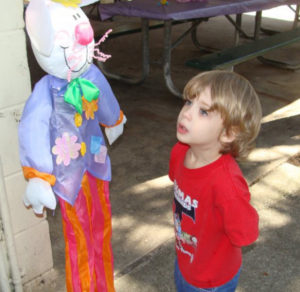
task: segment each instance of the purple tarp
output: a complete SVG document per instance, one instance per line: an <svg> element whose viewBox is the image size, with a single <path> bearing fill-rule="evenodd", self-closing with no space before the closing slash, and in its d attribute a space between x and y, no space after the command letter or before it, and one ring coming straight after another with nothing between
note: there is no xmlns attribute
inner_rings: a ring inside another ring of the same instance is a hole
<svg viewBox="0 0 300 292"><path fill-rule="evenodd" d="M166 19L179 20L210 17L222 15L235 14L264 10L283 5L296 4L300 4L300 0L204 0L200 2L179 3L174 0L169 0L167 5L161 5L159 0L134 0L130 1L119 1L114 4L99 4L99 10L102 21L116 15L135 17L139 17L151 19L168 20Z"/></svg>

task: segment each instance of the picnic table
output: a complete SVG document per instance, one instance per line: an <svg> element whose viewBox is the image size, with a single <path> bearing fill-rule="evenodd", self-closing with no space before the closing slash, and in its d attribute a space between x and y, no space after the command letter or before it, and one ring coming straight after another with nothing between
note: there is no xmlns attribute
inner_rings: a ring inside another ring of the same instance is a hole
<svg viewBox="0 0 300 292"><path fill-rule="evenodd" d="M234 25L236 29L236 37L241 31L241 14L248 12L256 12L255 31L251 52L249 53L248 47L239 48L238 52L239 62L263 54L272 49L288 45L293 42L297 41L300 36L300 32L294 28L295 32L286 36L283 32L282 38L278 37L270 41L263 43L257 37L257 33L260 27L261 11L284 5L300 5L300 0L211 0L195 1L184 3L180 3L175 0L169 0L167 5L158 5L160 1L150 0L133 0L131 1L117 1L112 4L97 4L100 17L102 21L116 16L137 17L141 19L140 28L131 30L123 31L122 34L140 30L142 34L142 73L138 78L123 76L110 72L106 70L104 64L98 64L107 77L112 78L133 84L137 84L144 81L148 75L150 66L149 57L149 29L157 27L163 27L163 74L167 88L176 96L181 97L182 95L177 89L173 83L171 76L171 57L172 51L178 44L182 42L187 34L191 33L195 44L199 45L195 35L196 27L203 21L213 17L222 16L226 16ZM177 23L187 22L191 22L191 27L185 32L172 44L172 26ZM151 20L160 21L154 25L151 25ZM233 20L229 15L236 15L236 21ZM244 60L241 56L244 50ZM228 59L226 59L229 65Z"/></svg>

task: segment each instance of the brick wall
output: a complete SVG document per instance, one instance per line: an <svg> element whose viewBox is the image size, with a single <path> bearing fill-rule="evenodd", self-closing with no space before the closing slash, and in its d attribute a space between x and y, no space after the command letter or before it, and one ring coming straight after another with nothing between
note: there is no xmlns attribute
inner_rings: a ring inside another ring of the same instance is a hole
<svg viewBox="0 0 300 292"><path fill-rule="evenodd" d="M19 264L21 270L23 283L28 283L38 276L42 275L48 272L52 269L53 265L48 223L46 219L36 217L31 209L27 210L22 203L22 196L25 190L26 182L23 177L19 161L17 132L18 124L24 104L31 91L29 70L27 61L23 14L23 4L22 0L10 0L8 1L2 1L0 13L0 90L0 153L2 161L4 174L4 180L6 188L6 193L9 205L9 209Z"/></svg>

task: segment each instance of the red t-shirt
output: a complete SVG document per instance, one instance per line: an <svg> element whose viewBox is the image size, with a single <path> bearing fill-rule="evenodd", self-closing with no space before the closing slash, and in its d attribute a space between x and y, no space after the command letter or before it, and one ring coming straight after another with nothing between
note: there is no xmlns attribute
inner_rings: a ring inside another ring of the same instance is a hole
<svg viewBox="0 0 300 292"><path fill-rule="evenodd" d="M238 271L242 263L241 246L249 245L258 238L258 215L255 209L249 203L250 195L247 183L244 178L238 165L232 156L228 154L222 156L217 160L203 167L196 169L189 169L184 166L184 159L189 146L178 142L172 150L170 162L169 177L174 183L174 199L173 208L177 255L180 271L187 282L196 287L209 288L222 285L231 280Z"/></svg>

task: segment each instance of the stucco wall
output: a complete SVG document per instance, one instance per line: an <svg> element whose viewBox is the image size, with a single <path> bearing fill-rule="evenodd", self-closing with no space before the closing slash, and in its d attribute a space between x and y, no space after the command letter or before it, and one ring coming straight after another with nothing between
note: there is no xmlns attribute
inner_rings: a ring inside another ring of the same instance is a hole
<svg viewBox="0 0 300 292"><path fill-rule="evenodd" d="M20 119L24 103L31 93L30 78L27 59L23 15L23 0L9 0L1 2L0 19L0 58L1 62L0 77L0 135L1 139L0 148L0 153L2 161L4 174L4 179L9 206L9 210L17 252L17 257L21 271L23 283L28 283L33 279L48 272L52 269L53 265L48 223L46 219L36 217L31 209L26 209L22 202L22 196L25 190L26 182L23 177L19 161L17 131L19 119Z"/></svg>

